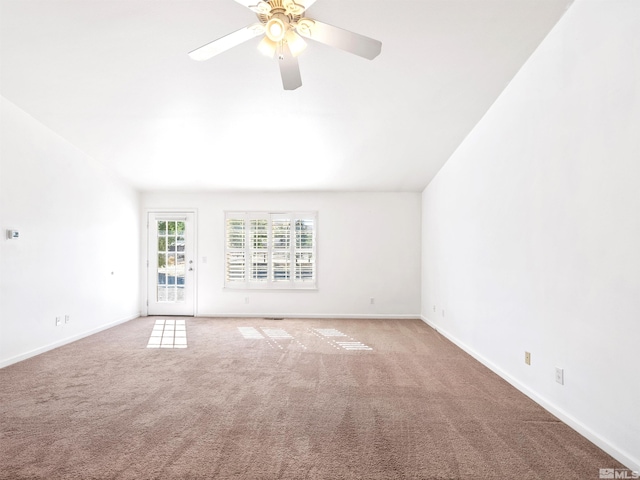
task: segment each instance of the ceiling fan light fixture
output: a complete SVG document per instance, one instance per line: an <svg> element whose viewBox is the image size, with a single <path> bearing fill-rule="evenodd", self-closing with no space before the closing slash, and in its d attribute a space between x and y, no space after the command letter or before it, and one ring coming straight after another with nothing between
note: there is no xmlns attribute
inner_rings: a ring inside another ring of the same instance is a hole
<svg viewBox="0 0 640 480"><path fill-rule="evenodd" d="M307 43L303 39L303 38L292 30L289 30L285 36L286 41L293 56L296 57L307 47Z"/></svg>
<svg viewBox="0 0 640 480"><path fill-rule="evenodd" d="M268 57L273 58L275 54L277 46L277 43L273 41L269 38L265 36L258 45L258 50L264 55Z"/></svg>
<svg viewBox="0 0 640 480"><path fill-rule="evenodd" d="M258 2L255 6L249 6L250 9L254 12L259 15L267 15L269 14L271 10L271 6L268 2L262 1Z"/></svg>
<svg viewBox="0 0 640 480"><path fill-rule="evenodd" d="M312 37L312 32L315 21L307 18L302 18L297 22L296 29L299 34L304 35L308 37Z"/></svg>
<svg viewBox="0 0 640 480"><path fill-rule="evenodd" d="M279 18L271 18L266 25L265 32L267 37L274 42L278 42L282 41L284 37L287 30L286 26L284 21Z"/></svg>
<svg viewBox="0 0 640 480"><path fill-rule="evenodd" d="M301 15L305 11L305 7L294 2L296 1L293 0L282 0L282 4L285 8L287 14L294 15Z"/></svg>
<svg viewBox="0 0 640 480"><path fill-rule="evenodd" d="M306 38L334 47L364 58L371 60L380 54L382 45L380 41L302 16L316 0L235 0L257 13L258 22L238 30L189 52L189 56L195 60L205 60L258 36L263 36L257 48L264 56L277 57L284 90L294 90L299 88L302 84L297 56L306 48Z"/></svg>

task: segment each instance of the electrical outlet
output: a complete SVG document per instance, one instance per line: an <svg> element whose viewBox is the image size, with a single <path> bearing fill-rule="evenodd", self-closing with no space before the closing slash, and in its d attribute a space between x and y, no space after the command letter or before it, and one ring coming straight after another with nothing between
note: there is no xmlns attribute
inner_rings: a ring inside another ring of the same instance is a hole
<svg viewBox="0 0 640 480"><path fill-rule="evenodd" d="M436 305L433 305L433 312L436 312Z"/></svg>
<svg viewBox="0 0 640 480"><path fill-rule="evenodd" d="M446 316L445 315L445 311L443 308L442 313L442 317Z"/></svg>
<svg viewBox="0 0 640 480"><path fill-rule="evenodd" d="M65 315L64 319L64 323L66 324L70 323L70 315L66 314L68 315Z"/></svg>
<svg viewBox="0 0 640 480"><path fill-rule="evenodd" d="M250 299L249 297L245 297L244 302L245 304L249 304L250 303Z"/></svg>
<svg viewBox="0 0 640 480"><path fill-rule="evenodd" d="M375 304L375 298L373 297L370 298L370 303L371 305Z"/></svg>
<svg viewBox="0 0 640 480"><path fill-rule="evenodd" d="M56 316L56 321L55 325L58 326L60 326L62 323L62 317L60 316Z"/></svg>
<svg viewBox="0 0 640 480"><path fill-rule="evenodd" d="M531 353L525 351L525 362L527 365L531 365Z"/></svg>
<svg viewBox="0 0 640 480"><path fill-rule="evenodd" d="M562 385L564 385L564 371L562 368L556 367L555 368L555 376L556 382Z"/></svg>

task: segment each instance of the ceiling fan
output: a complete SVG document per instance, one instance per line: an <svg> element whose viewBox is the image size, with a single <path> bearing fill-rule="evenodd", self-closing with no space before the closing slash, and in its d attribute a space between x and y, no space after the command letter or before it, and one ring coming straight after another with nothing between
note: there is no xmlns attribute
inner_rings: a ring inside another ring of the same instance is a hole
<svg viewBox="0 0 640 480"><path fill-rule="evenodd" d="M256 13L259 21L191 51L189 55L192 59L200 61L206 60L259 35L265 35L258 47L259 51L270 57L277 56L284 88L286 90L294 90L302 85L297 57L306 47L305 37L343 50L368 59L374 59L381 51L381 42L362 35L338 28L303 16L304 12L317 0L235 0Z"/></svg>

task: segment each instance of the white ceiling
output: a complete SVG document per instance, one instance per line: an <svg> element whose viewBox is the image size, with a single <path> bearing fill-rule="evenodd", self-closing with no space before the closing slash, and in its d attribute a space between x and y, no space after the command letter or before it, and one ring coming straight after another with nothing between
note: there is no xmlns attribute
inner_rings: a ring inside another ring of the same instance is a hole
<svg viewBox="0 0 640 480"><path fill-rule="evenodd" d="M0 87L2 95L95 159L113 169L139 190L342 191L422 191L574 0L318 0L305 15L382 41L382 55L371 61L311 41L299 60L304 85L296 91L283 91L277 62L256 52L259 37L205 62L195 62L186 55L189 51L257 20L253 12L231 0L1 0L1 68Z"/></svg>

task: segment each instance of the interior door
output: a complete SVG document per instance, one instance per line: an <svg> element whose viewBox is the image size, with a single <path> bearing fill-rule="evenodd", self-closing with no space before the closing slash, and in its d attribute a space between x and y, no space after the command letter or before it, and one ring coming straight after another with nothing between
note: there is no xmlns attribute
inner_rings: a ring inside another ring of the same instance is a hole
<svg viewBox="0 0 640 480"><path fill-rule="evenodd" d="M195 253L194 248L195 240L195 213L149 213L148 222L148 283L147 311L149 315L168 315L193 316L195 308Z"/></svg>

